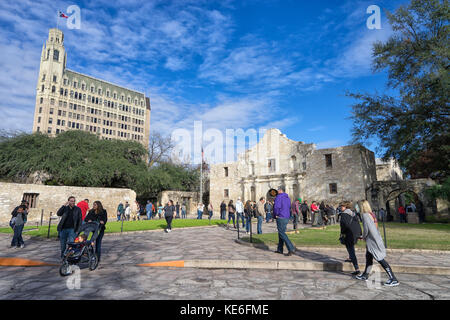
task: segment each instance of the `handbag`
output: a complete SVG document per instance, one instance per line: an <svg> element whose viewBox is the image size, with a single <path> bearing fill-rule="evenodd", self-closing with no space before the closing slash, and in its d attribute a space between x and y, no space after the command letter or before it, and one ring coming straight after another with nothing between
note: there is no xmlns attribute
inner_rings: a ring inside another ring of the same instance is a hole
<svg viewBox="0 0 450 320"><path fill-rule="evenodd" d="M16 219L16 217L12 217L9 223L9 225L13 230L15 225Z"/></svg>

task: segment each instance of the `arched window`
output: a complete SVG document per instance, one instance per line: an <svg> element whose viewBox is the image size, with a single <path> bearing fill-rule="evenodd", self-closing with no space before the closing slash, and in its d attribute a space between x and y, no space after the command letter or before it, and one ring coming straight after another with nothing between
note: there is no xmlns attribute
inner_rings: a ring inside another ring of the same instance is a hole
<svg viewBox="0 0 450 320"><path fill-rule="evenodd" d="M59 51L55 49L53 53L53 60L55 61L59 61Z"/></svg>

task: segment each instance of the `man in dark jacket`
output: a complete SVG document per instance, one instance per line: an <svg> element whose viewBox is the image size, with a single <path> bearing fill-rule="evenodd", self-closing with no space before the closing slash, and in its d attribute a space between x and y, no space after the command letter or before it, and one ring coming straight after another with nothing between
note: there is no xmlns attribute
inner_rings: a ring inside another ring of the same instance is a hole
<svg viewBox="0 0 450 320"><path fill-rule="evenodd" d="M66 248L66 242L73 242L80 227L82 222L82 213L80 208L75 205L75 197L71 196L66 203L57 212L57 216L62 217L57 227L57 231L59 232L61 247L61 259Z"/></svg>
<svg viewBox="0 0 450 320"><path fill-rule="evenodd" d="M288 194L285 193L285 189L282 185L278 189L278 193L275 199L274 208L274 217L276 220L279 238L278 249L274 252L282 254L284 244L286 244L288 251L288 257L295 253L295 249L293 245L288 237L286 233L286 228L290 218L290 212L291 202L289 198Z"/></svg>
<svg viewBox="0 0 450 320"><path fill-rule="evenodd" d="M300 209L300 210L302 214L303 220L303 224L306 224L307 220L308 212L310 212L310 210L306 200L301 204Z"/></svg>

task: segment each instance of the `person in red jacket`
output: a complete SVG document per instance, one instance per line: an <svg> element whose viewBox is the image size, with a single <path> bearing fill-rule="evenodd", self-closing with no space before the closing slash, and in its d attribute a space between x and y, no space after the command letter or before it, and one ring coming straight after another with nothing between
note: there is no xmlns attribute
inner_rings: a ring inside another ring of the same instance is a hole
<svg viewBox="0 0 450 320"><path fill-rule="evenodd" d="M402 206L401 205L398 209L399 216L400 218L400 222L405 222L405 223L407 222L406 217L406 211L404 207Z"/></svg>
<svg viewBox="0 0 450 320"><path fill-rule="evenodd" d="M82 214L82 220L84 223L84 220L86 216L87 212L89 209L89 201L88 199L84 199L84 200L79 202L77 205L81 210Z"/></svg>

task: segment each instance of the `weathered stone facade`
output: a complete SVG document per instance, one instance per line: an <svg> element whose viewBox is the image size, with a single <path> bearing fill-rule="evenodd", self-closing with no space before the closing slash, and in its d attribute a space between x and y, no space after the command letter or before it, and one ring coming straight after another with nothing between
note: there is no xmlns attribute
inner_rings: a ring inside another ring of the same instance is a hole
<svg viewBox="0 0 450 320"><path fill-rule="evenodd" d="M346 146L326 149L316 149L315 145L294 141L289 139L277 129L271 129L265 132L265 136L252 148L239 155L237 162L211 165L210 192L210 199L216 207L224 200L236 200L238 196L245 200L256 200L262 197L266 197L269 189L284 185L291 199L300 197L310 203L314 200L319 201L324 200L335 205L341 200L358 200L366 198L366 191L376 179L376 170L374 153L359 145Z"/></svg>
<svg viewBox="0 0 450 320"><path fill-rule="evenodd" d="M184 202L186 204L187 214L197 214L197 209L199 196L198 192L171 191L163 191L158 194L158 205L162 204L164 206L170 200L172 200L176 206L177 201L181 206ZM181 215L181 210L180 213Z"/></svg>
<svg viewBox="0 0 450 320"><path fill-rule="evenodd" d="M37 194L34 208L31 208L28 217L29 223L40 222L42 210L44 210L44 221L48 221L50 211L55 216L58 209L65 204L69 196L75 196L77 203L86 198L90 200L89 204L92 209L92 203L97 200L102 202L103 207L108 211L108 218L115 221L117 217L116 212L117 207L120 201L124 202L134 203L137 194L131 189L107 188L98 188L65 186L50 186L34 184L26 184L8 183L0 182L0 225L7 225L11 217L10 215L13 209L20 204L25 194Z"/></svg>
<svg viewBox="0 0 450 320"><path fill-rule="evenodd" d="M382 159L376 159L376 163L377 181L394 181L403 180L403 173L396 160L394 159L390 159L390 160L386 162L381 160Z"/></svg>

